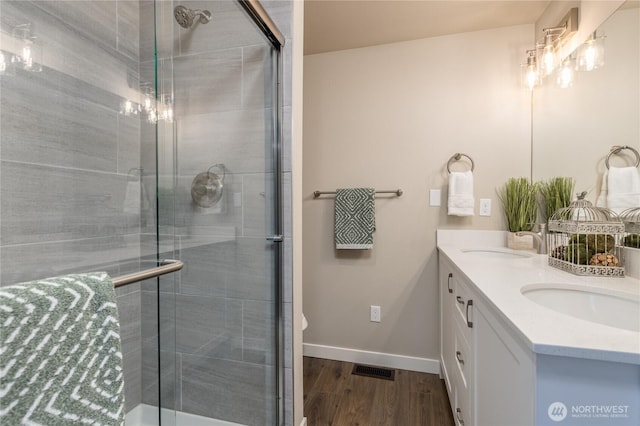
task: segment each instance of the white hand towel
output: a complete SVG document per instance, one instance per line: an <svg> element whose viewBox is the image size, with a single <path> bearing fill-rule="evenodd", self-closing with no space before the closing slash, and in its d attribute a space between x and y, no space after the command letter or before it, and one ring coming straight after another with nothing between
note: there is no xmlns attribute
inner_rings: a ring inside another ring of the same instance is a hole
<svg viewBox="0 0 640 426"><path fill-rule="evenodd" d="M465 172L454 172L450 173L449 178L448 203L448 214L455 216L474 216L474 206L475 202L473 192L473 175L471 171Z"/></svg>
<svg viewBox="0 0 640 426"><path fill-rule="evenodd" d="M600 191L595 205L598 207L602 207L606 208L607 206L608 188L608 172L609 171L605 170L602 177L602 181Z"/></svg>
<svg viewBox="0 0 640 426"><path fill-rule="evenodd" d="M620 168L614 167L610 167L608 175L608 184L607 207L618 214L627 208L640 207L640 171L635 167L624 167Z"/></svg>
<svg viewBox="0 0 640 426"><path fill-rule="evenodd" d="M141 183L137 180L131 180L127 182L127 183L124 201L123 204L123 210L125 213L136 214L140 214L141 200Z"/></svg>

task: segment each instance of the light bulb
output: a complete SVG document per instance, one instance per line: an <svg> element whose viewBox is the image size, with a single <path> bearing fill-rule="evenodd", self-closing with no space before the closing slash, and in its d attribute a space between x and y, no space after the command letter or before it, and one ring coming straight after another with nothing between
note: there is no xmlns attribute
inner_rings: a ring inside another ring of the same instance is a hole
<svg viewBox="0 0 640 426"><path fill-rule="evenodd" d="M164 112L163 116L164 120L169 122L173 121L173 110L171 107L167 107Z"/></svg>
<svg viewBox="0 0 640 426"><path fill-rule="evenodd" d="M522 72L522 84L526 89L533 90L534 87L539 84L540 80L540 74L538 70L535 50L528 50L527 53L529 54L526 65L523 65Z"/></svg>
<svg viewBox="0 0 640 426"><path fill-rule="evenodd" d="M156 111L152 109L151 111L148 111L147 118L148 122L152 123L156 123L157 121L157 116Z"/></svg>
<svg viewBox="0 0 640 426"><path fill-rule="evenodd" d="M546 39L545 45L542 52L542 62L544 75L550 75L553 71L556 66L556 56L550 34L547 34Z"/></svg>
<svg viewBox="0 0 640 426"><path fill-rule="evenodd" d="M525 84L528 89L533 90L533 88L537 85L538 81L538 70L533 67L527 67L527 69L525 79Z"/></svg>
<svg viewBox="0 0 640 426"><path fill-rule="evenodd" d="M575 79L575 73L571 58L567 58L563 63L561 67L557 70L556 84L561 88L568 88L572 86Z"/></svg>
<svg viewBox="0 0 640 426"><path fill-rule="evenodd" d="M144 101L144 107L146 111L150 111L152 108L152 102L150 97L148 96L150 95L146 95Z"/></svg>
<svg viewBox="0 0 640 426"><path fill-rule="evenodd" d="M31 53L31 46L28 44L23 47L21 57L24 64L25 69L30 69L33 65L33 59Z"/></svg>

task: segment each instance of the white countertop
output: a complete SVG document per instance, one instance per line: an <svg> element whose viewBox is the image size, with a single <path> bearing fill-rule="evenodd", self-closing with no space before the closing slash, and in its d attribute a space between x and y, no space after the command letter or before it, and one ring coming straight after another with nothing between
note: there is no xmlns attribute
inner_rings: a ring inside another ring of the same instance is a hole
<svg viewBox="0 0 640 426"><path fill-rule="evenodd" d="M505 246L505 233L501 231L470 231L438 230L438 247L440 254L450 259L473 284L485 303L491 304L505 321L535 353L629 363L640 365L640 333L576 318L556 311L533 302L523 295L520 290L525 285L540 283L579 285L613 293L628 295L633 298L640 298L640 280L627 276L623 278L607 277L587 277L579 276L548 266L547 256L534 254L529 258L497 259L486 256L471 255L461 250Z"/></svg>

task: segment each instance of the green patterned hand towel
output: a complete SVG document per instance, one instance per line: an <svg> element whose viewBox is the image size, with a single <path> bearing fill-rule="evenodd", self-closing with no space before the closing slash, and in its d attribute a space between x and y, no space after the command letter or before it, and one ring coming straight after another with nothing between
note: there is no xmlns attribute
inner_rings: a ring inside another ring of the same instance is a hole
<svg viewBox="0 0 640 426"><path fill-rule="evenodd" d="M8 286L0 288L0 425L124 425L124 403L122 357L114 286L105 272L64 276Z"/></svg>
<svg viewBox="0 0 640 426"><path fill-rule="evenodd" d="M375 190L372 188L352 188L350 189L337 189L335 203L335 233L336 249L371 249L373 246L373 233L375 229Z"/></svg>

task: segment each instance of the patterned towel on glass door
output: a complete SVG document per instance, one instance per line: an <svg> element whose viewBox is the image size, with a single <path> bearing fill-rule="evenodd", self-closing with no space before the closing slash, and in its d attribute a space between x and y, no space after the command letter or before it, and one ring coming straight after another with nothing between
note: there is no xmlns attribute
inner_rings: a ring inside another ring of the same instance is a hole
<svg viewBox="0 0 640 426"><path fill-rule="evenodd" d="M373 233L375 229L375 190L372 188L352 188L350 189L337 189L335 203L335 233L336 249L371 249L373 246Z"/></svg>
<svg viewBox="0 0 640 426"><path fill-rule="evenodd" d="M0 288L0 425L69 425L73 424L124 425L124 403L122 358L118 317L113 284L105 272L64 276L8 286Z"/></svg>

